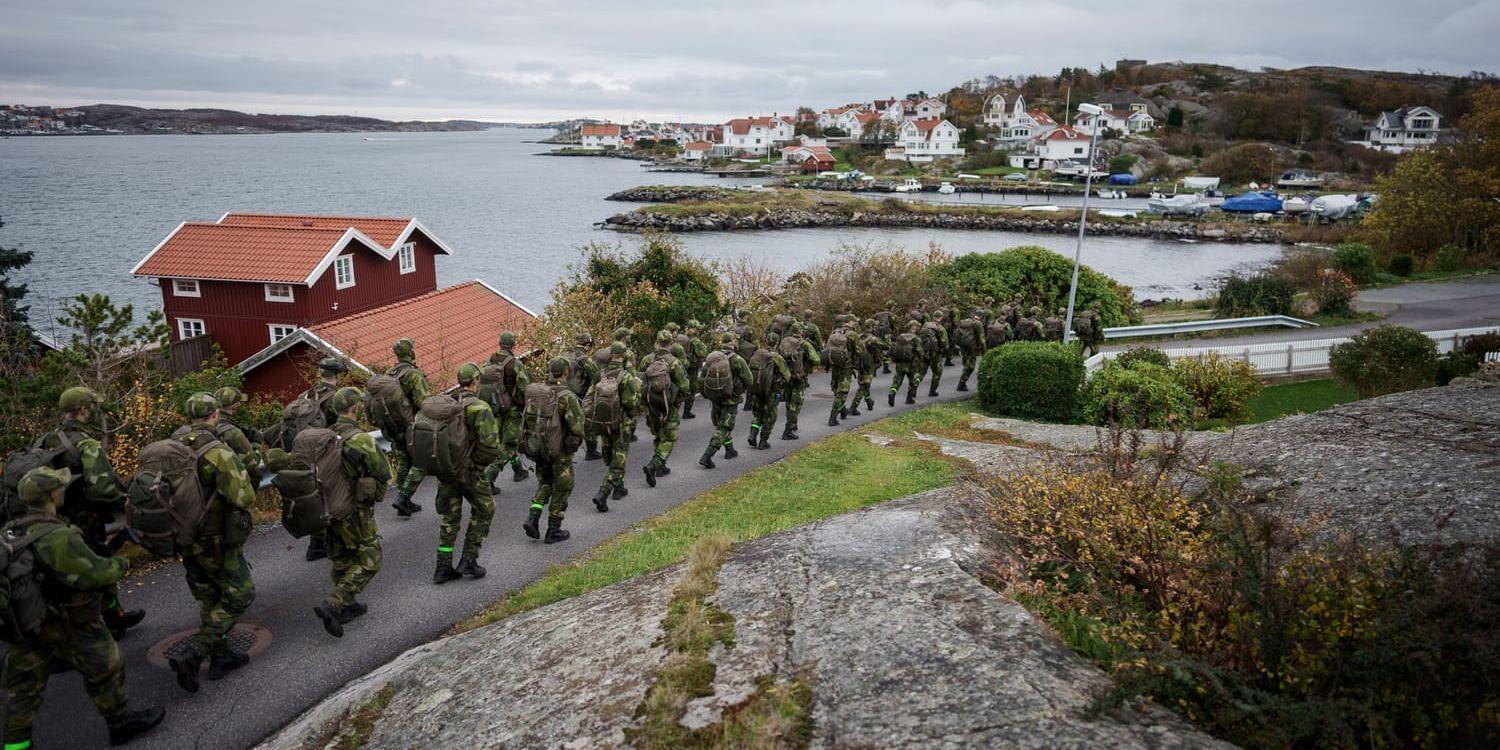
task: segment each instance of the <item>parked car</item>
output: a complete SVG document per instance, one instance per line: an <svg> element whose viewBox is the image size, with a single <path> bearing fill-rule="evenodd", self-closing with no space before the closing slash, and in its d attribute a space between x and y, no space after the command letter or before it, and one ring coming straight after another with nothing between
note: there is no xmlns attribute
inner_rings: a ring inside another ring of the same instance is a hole
<svg viewBox="0 0 1500 750"><path fill-rule="evenodd" d="M1000 180L1007 182L1026 182L1028 178L1024 173L1011 173L1003 176Z"/></svg>

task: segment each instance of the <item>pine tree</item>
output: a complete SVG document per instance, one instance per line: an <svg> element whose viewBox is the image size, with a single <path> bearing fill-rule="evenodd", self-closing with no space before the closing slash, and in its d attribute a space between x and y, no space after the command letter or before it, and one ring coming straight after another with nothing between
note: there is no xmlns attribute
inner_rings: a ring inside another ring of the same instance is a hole
<svg viewBox="0 0 1500 750"><path fill-rule="evenodd" d="M28 291L27 285L23 283L12 283L11 273L27 266L33 259L33 252L12 248L0 247L0 328L0 359L4 360L6 365L12 365L31 358L32 334L28 316L29 308L21 303ZM0 228L5 225L0 219Z"/></svg>

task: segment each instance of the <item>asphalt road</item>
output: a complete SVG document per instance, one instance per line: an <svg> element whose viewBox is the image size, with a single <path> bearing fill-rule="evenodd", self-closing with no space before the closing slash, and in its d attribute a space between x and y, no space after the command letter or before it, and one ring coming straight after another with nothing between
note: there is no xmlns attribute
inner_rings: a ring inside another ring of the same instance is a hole
<svg viewBox="0 0 1500 750"><path fill-rule="evenodd" d="M360 599L369 604L369 614L346 626L343 639L329 637L311 610L330 590L328 561L304 562L305 540L295 540L279 527L257 533L245 547L257 588L257 598L243 620L270 629L272 644L246 667L217 682L204 681L198 694L190 695L178 688L170 670L147 662L146 650L174 633L196 627L199 617L177 564L132 579L123 599L130 608L145 607L149 617L124 639L127 692L134 706L160 705L167 708L166 722L130 747L227 749L250 747L347 682L378 668L409 648L436 639L458 621L538 578L548 567L562 563L636 523L829 434L874 421L899 411L971 394L956 393L958 364L946 370L939 398L927 398L924 382L915 407L886 408L885 395L890 376L876 376L876 408L833 429L826 424L832 396L826 373L814 375L800 422L800 441L780 441L780 421L768 451L743 449L750 414L740 413L734 438L741 455L734 460L716 459L719 468L709 472L696 464L712 433L707 404L699 398L696 419L683 421L668 475L650 490L640 469L650 453L650 434L642 423L641 441L633 444L626 479L631 495L611 503L611 512L600 515L589 500L603 478L603 462L577 460L576 485L565 526L573 535L568 542L548 546L525 537L521 529L536 479L511 483L509 470L503 475L490 537L480 556L488 577L432 586L438 520L432 509L436 481L425 480L416 498L425 509L412 520L399 520L387 502L376 511L383 539L384 567ZM76 672L53 677L33 736L36 748L87 748L107 746L106 728L86 697Z"/></svg>

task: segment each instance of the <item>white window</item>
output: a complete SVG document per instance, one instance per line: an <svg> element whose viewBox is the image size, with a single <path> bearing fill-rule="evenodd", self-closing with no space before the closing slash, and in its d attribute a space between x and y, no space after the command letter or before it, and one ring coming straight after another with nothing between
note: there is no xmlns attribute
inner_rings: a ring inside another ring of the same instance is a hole
<svg viewBox="0 0 1500 750"><path fill-rule="evenodd" d="M289 303L295 301L293 285L287 284L279 284L269 283L264 285L265 300L269 302L282 302Z"/></svg>
<svg viewBox="0 0 1500 750"><path fill-rule="evenodd" d="M299 326L284 324L269 324L269 329L270 343L274 344L289 336L297 330Z"/></svg>
<svg viewBox="0 0 1500 750"><path fill-rule="evenodd" d="M173 279L173 291L175 296L184 297L192 297L196 298L201 296L199 282L194 279Z"/></svg>
<svg viewBox="0 0 1500 750"><path fill-rule="evenodd" d="M355 282L353 259L351 255L344 255L336 258L334 264L336 288L342 289L354 286Z"/></svg>
<svg viewBox="0 0 1500 750"><path fill-rule="evenodd" d="M415 243L409 242L400 246L398 253L399 269L401 274L407 274L416 271L415 254Z"/></svg>
<svg viewBox="0 0 1500 750"><path fill-rule="evenodd" d="M177 322L178 328L179 340L185 340L206 334L205 322L200 319L195 319L179 318Z"/></svg>

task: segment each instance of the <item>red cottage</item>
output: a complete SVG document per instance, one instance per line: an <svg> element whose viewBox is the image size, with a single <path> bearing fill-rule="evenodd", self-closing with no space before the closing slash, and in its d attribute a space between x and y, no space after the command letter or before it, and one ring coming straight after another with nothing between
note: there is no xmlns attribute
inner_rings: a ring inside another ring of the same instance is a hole
<svg viewBox="0 0 1500 750"><path fill-rule="evenodd" d="M211 335L231 363L238 363L301 329L432 292L436 289L435 256L453 251L415 219L227 213L216 223L184 222L133 268L132 275L150 278L161 287L164 313L175 341L202 335Z"/></svg>

